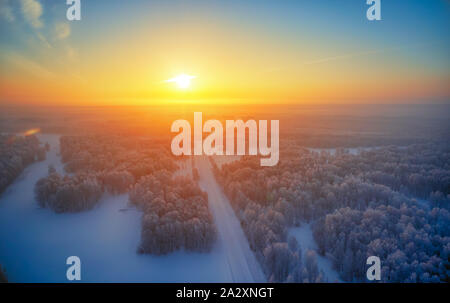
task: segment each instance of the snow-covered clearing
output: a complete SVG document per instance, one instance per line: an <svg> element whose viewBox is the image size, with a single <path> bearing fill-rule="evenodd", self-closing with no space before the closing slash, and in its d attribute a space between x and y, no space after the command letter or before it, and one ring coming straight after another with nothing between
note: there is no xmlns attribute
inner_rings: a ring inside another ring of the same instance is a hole
<svg viewBox="0 0 450 303"><path fill-rule="evenodd" d="M223 193L213 174L211 164L206 156L197 157L196 162L200 177L199 186L208 193L209 205L214 218L218 231L218 240L219 244L226 254L230 273L232 277L233 282L265 282L266 279L256 258L250 248L239 221L234 212L228 200Z"/></svg>
<svg viewBox="0 0 450 303"><path fill-rule="evenodd" d="M313 236L310 224L303 223L300 227L291 228L289 231L289 236L294 236L298 242L302 250L303 254L303 259L304 261L304 256L307 250L316 250L318 269L323 271L328 282L340 282L339 276L337 272L333 269L331 261L324 257L317 254L317 250L318 248Z"/></svg>

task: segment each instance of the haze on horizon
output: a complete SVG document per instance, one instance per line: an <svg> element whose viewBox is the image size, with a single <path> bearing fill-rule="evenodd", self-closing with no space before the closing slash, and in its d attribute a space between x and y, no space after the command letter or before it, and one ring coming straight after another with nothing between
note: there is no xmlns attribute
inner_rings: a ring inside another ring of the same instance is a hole
<svg viewBox="0 0 450 303"><path fill-rule="evenodd" d="M381 22L370 22L366 19L367 1L285 1L281 4L273 1L173 1L167 2L139 0L125 3L119 0L99 1L82 1L82 21L69 22L65 19L67 6L64 1L24 0L17 1L0 0L0 105L148 105L171 102L250 103L293 103L304 104L327 103L447 103L450 96L450 5L448 1L383 1ZM195 79L187 89L180 89L165 80L184 74L194 75Z"/></svg>

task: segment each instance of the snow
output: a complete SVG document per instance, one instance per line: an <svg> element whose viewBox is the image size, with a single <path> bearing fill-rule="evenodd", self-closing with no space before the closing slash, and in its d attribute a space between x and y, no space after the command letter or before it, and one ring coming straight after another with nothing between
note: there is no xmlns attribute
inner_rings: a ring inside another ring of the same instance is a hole
<svg viewBox="0 0 450 303"><path fill-rule="evenodd" d="M207 157L203 156L196 159L196 164L199 171L200 178L199 185L202 189L208 193L209 206L214 218L218 231L218 240L219 244L226 254L228 262L228 268L233 282L249 283L256 282L266 282L266 279L256 258L250 248L247 240L241 228L240 223L233 210L228 200L224 195L214 177L211 165Z"/></svg>
<svg viewBox="0 0 450 303"><path fill-rule="evenodd" d="M6 191L0 198L0 262L6 270L8 279L13 282L66 282L67 258L74 255L81 258L81 282L229 282L236 281L230 273L229 252L223 242L217 242L211 253L205 254L180 251L163 256L141 255L136 253L140 238L141 212L127 205L128 199L127 195L114 196L104 195L97 208L90 211L74 214L56 214L49 210L39 208L34 198L33 189L36 181L47 174L48 165L52 164L58 172L63 173L63 168L58 155L58 135L39 135L40 140L52 145L45 161L32 164L23 173Z"/></svg>
<svg viewBox="0 0 450 303"><path fill-rule="evenodd" d="M317 254L318 247L314 239L310 224L305 223L299 227L291 228L288 235L290 236L294 236L298 242L302 250L303 254L303 260L305 260L304 256L307 250L316 250L318 268L323 271L328 282L340 282L339 276L337 272L333 269L331 261L324 257Z"/></svg>

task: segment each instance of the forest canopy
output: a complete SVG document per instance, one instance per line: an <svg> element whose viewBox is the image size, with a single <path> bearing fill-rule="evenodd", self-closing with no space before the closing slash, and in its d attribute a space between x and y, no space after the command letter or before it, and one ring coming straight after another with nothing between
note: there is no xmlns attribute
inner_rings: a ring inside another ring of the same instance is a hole
<svg viewBox="0 0 450 303"><path fill-rule="evenodd" d="M365 281L365 262L368 256L375 255L385 260L382 267L382 280L388 282L449 282L450 224L449 204L450 200L450 148L448 144L417 144L406 147L391 146L364 151L354 156L342 149L333 155L326 152L313 152L300 147L294 140L284 145L278 166L262 169L254 158L244 157L239 161L222 165L221 170L213 163L217 178L222 185L238 216L252 248L271 279L278 282L290 281L297 273L293 271L279 272L281 265L274 266L271 257L276 244L276 251L286 250L283 254L286 263L293 258L287 252L287 229L305 222L312 222L314 237L319 247L318 253L331 259L336 270L344 281Z"/></svg>
<svg viewBox="0 0 450 303"><path fill-rule="evenodd" d="M179 167L174 158L161 143L147 138L138 137L126 138L114 136L63 136L60 140L60 145L62 160L65 165L65 173L62 177L50 166L48 176L41 179L35 184L35 192L38 203L43 207L47 207L58 213L67 212L78 212L92 209L97 204L104 193L115 194L129 194L129 202L143 212L142 220L141 243L138 249L139 253L164 254L181 249L202 252L210 251L216 238L216 229L209 211L207 194L200 189L191 176L174 176ZM198 178L198 172L192 168L194 178Z"/></svg>
<svg viewBox="0 0 450 303"><path fill-rule="evenodd" d="M46 156L46 150L45 146L41 146L40 142L35 135L26 136L18 135L12 135L0 134L0 194L20 175L27 166L35 162L44 160Z"/></svg>

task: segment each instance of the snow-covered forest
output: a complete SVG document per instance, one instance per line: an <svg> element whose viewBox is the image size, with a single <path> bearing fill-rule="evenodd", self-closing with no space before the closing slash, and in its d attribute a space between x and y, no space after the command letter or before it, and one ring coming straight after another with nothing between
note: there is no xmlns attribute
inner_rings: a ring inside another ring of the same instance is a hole
<svg viewBox="0 0 450 303"><path fill-rule="evenodd" d="M72 212L77 212L92 209L100 199L102 195L102 187L95 177L88 175L67 176L62 176L55 171L51 166L49 169L48 176L39 180L35 186L35 191L36 199L41 207L48 207L57 213Z"/></svg>
<svg viewBox="0 0 450 303"><path fill-rule="evenodd" d="M128 139L115 136L61 136L60 141L60 148L61 158L64 165L65 174L62 176L50 167L48 176L38 181L35 187L36 198L42 207L48 207L57 212L76 212L90 209L96 205L104 191L116 195L128 192L141 177L163 169L172 174L178 167L167 151L162 148L160 144L141 138Z"/></svg>
<svg viewBox="0 0 450 303"><path fill-rule="evenodd" d="M203 252L211 250L216 237L216 231L208 206L208 197L190 177L174 176L178 166L174 158L161 143L140 137L136 138L124 138L112 136L63 136L60 140L61 157L67 174L62 176L50 167L48 176L39 180L35 187L36 198L42 207L48 207L56 212L76 212L92 209L100 199L104 191L115 195L129 192L129 202L143 212L142 220L141 243L138 249L139 253L164 254L181 249ZM194 167L193 176L198 176Z"/></svg>
<svg viewBox="0 0 450 303"><path fill-rule="evenodd" d="M293 239L287 237L287 228L307 222L312 222L314 237L319 247L317 253L331 259L335 268L344 281L365 281L365 262L368 256L375 255L384 260L382 268L382 280L389 282L428 282L449 281L450 223L449 203L450 199L450 148L448 144L418 144L405 147L385 147L359 153L355 155L343 152L334 154L312 152L302 148L293 140L281 150L280 163L275 167L261 168L257 159L249 157L218 167L212 161L217 176L238 215L251 246L270 280L279 282L290 281L319 281L322 275L316 270L313 252L308 252L309 259L301 260L298 246Z"/></svg>
<svg viewBox="0 0 450 303"><path fill-rule="evenodd" d="M65 163L65 170L69 173L78 173L85 172L97 175L111 191L117 191L122 192L129 188L125 185L130 185L135 182L141 177L163 169L173 173L178 168L166 144L154 139L142 137L130 137L100 135L96 136L62 136L60 140L60 150L63 163Z"/></svg>
<svg viewBox="0 0 450 303"><path fill-rule="evenodd" d="M40 166L34 182L34 208L47 208L56 213L98 214L112 200L123 201L123 207L117 203L111 208L126 212L133 209L136 228L132 232L136 237L131 253L138 257L196 260L207 258L211 264L220 259L220 278L229 281L251 281L260 276L256 281L289 282L366 282L366 258L374 254L382 260L382 282L448 282L450 242L450 146L445 143L412 144L405 146L380 146L350 151L337 147L334 151L304 148L299 139L283 141L279 165L261 168L258 157L210 158L185 157L180 160L170 153L167 142L144 136L72 135L60 137L59 142L48 155L59 160L33 163L45 159L47 148L34 136L2 136L0 171L2 184L11 184L29 164ZM7 258L6 277L10 278L11 261ZM231 238L241 247L225 247ZM64 221L66 216L52 214ZM160 261L151 259L152 267ZM0 280L5 278L4 272L0 271ZM223 212L230 203L230 212ZM229 224L233 215L236 224ZM183 255L185 250L193 255Z"/></svg>
<svg viewBox="0 0 450 303"><path fill-rule="evenodd" d="M0 193L2 193L22 172L27 166L36 161L41 161L45 159L46 148L45 146L41 146L39 140L33 135L26 136L18 135L14 135L0 134Z"/></svg>
<svg viewBox="0 0 450 303"><path fill-rule="evenodd" d="M166 171L162 171L142 178L130 192L130 202L138 206L144 213L142 220L141 245L138 252L144 253L165 254L181 248L194 251L210 251L216 237L216 231L208 205L208 197L191 178L179 177L172 179Z"/></svg>

